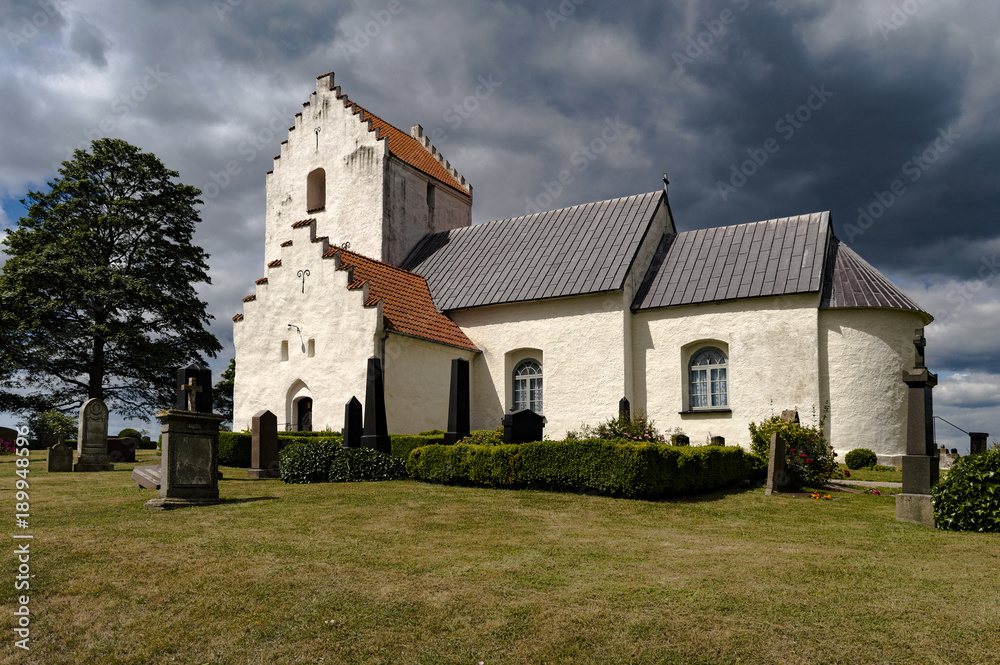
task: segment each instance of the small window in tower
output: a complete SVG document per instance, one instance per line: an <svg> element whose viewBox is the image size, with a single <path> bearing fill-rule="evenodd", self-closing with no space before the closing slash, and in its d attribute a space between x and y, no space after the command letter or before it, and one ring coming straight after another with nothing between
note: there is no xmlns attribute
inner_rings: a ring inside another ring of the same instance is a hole
<svg viewBox="0 0 1000 665"><path fill-rule="evenodd" d="M314 170L308 174L307 181L307 211L311 213L325 209L326 197L326 185L325 170L321 168Z"/></svg>
<svg viewBox="0 0 1000 665"><path fill-rule="evenodd" d="M289 361L289 345L287 339L286 341L282 341L281 346L281 361Z"/></svg>
<svg viewBox="0 0 1000 665"><path fill-rule="evenodd" d="M432 183L428 183L427 188L427 197L426 195L428 214L428 222L429 226L433 226L435 211L435 194L436 190L434 185Z"/></svg>
<svg viewBox="0 0 1000 665"><path fill-rule="evenodd" d="M315 340L309 338L307 348L307 356L311 358L315 356Z"/></svg>

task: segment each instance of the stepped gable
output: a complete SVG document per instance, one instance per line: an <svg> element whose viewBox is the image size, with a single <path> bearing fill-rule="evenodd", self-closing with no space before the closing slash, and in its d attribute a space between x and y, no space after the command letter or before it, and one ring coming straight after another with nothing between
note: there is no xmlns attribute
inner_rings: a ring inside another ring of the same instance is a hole
<svg viewBox="0 0 1000 665"><path fill-rule="evenodd" d="M422 133L422 129L417 124L411 129L412 135L403 131L350 100L348 96L342 93L340 86L334 86L334 74L331 72L317 77L318 82L328 78L328 89L334 91L337 99L342 101L345 107L351 108L353 113L360 116L360 121L368 124L368 130L376 133L377 138L386 140L390 154L429 176L467 196L471 196L471 187L464 178L443 157Z"/></svg>
<svg viewBox="0 0 1000 665"><path fill-rule="evenodd" d="M373 306L382 300L382 310L386 329L398 333L471 350L478 350L461 329L449 318L435 309L426 281L423 277L410 272L338 247L331 247L323 257L337 260L337 269L349 271L350 277L348 289L360 289L368 285L368 297L364 305Z"/></svg>
<svg viewBox="0 0 1000 665"><path fill-rule="evenodd" d="M426 278L438 310L444 311L488 305L612 291L622 289L633 260L664 198L664 191L660 191L592 203L465 227L426 236L403 263L402 267Z"/></svg>
<svg viewBox="0 0 1000 665"><path fill-rule="evenodd" d="M912 310L924 314L929 324L934 318L877 270L834 236L831 242L823 288L821 308L847 308L868 307Z"/></svg>
<svg viewBox="0 0 1000 665"><path fill-rule="evenodd" d="M658 248L645 278L632 304L634 310L758 297L817 292L821 289L826 246L831 233L829 211L750 223L689 231L665 235Z"/></svg>

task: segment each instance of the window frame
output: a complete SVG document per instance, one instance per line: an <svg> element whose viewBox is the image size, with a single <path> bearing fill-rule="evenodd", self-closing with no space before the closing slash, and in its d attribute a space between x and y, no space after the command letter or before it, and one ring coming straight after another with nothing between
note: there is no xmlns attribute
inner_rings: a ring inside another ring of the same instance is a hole
<svg viewBox="0 0 1000 665"><path fill-rule="evenodd" d="M512 407L514 411L523 408L528 409L540 415L544 414L544 370L541 362L530 357L521 359L512 370ZM527 393L524 402L519 404L519 387L521 383L525 384L523 391ZM525 369L532 364L538 373L521 375L521 370ZM537 398L532 394L536 389L532 384L537 380Z"/></svg>
<svg viewBox="0 0 1000 665"><path fill-rule="evenodd" d="M730 411L729 388L730 376L729 372L730 360L728 354L716 345L706 344L693 349L686 364L685 379L687 383L687 411L692 413L698 412ZM703 355L712 352L716 353L723 359L723 363L694 364ZM696 391L696 386L705 386L706 392ZM719 383L724 387L720 392L714 389ZM695 406L695 402L705 400L707 404ZM698 381L695 376L696 372L702 375ZM721 372L721 376L712 375L717 372Z"/></svg>

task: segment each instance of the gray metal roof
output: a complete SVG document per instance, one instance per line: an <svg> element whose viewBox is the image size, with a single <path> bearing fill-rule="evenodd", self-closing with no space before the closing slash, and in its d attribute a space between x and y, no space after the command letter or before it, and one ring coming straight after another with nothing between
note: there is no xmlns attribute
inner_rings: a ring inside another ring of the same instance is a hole
<svg viewBox="0 0 1000 665"><path fill-rule="evenodd" d="M737 225L711 228L665 235L658 248L648 272L633 302L633 310L754 297L820 291L827 238L830 234L830 212L810 214Z"/></svg>
<svg viewBox="0 0 1000 665"><path fill-rule="evenodd" d="M664 195L663 190L481 224L426 236L401 266L426 278L437 309L444 311L487 305L593 293L621 289L636 254Z"/></svg>
<svg viewBox="0 0 1000 665"><path fill-rule="evenodd" d="M863 307L892 308L912 310L926 314L928 318L933 319L923 309L877 270L837 238L832 238L827 263L821 307L828 308Z"/></svg>

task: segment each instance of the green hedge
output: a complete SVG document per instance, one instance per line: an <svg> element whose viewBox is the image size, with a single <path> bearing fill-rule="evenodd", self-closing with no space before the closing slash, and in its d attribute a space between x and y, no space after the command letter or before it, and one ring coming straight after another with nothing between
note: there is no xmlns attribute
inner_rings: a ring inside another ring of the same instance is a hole
<svg viewBox="0 0 1000 665"><path fill-rule="evenodd" d="M443 444L444 440L444 434L422 435L390 435L391 445L391 454L405 461L409 456L410 452L415 449L421 447L436 444Z"/></svg>
<svg viewBox="0 0 1000 665"><path fill-rule="evenodd" d="M595 491L603 494L632 498L654 498L662 496L710 491L747 478L751 469L750 455L738 447L679 447L659 444L591 439L571 441L544 441L515 445L487 446L460 444L453 446L430 445L413 451L407 461L407 472L416 479L441 483L514 488L522 487L561 491Z"/></svg>
<svg viewBox="0 0 1000 665"><path fill-rule="evenodd" d="M219 465L243 468L250 468L251 462L252 434L245 432L224 432L219 432ZM279 452L284 448L292 443L303 441L328 441L337 445L341 444L342 438L340 434L328 432L321 432L327 437L323 438L318 437L312 432L278 433L278 446Z"/></svg>
<svg viewBox="0 0 1000 665"><path fill-rule="evenodd" d="M290 484L327 482L329 476L331 465L338 451L342 450L339 442L335 442L329 439L310 438L306 441L291 443L279 452L280 481Z"/></svg>
<svg viewBox="0 0 1000 665"><path fill-rule="evenodd" d="M406 478L405 463L400 458L382 453L370 448L358 448L350 449L340 448L335 451L328 473L327 481L333 482L385 481Z"/></svg>
<svg viewBox="0 0 1000 665"><path fill-rule="evenodd" d="M991 448L986 452L961 457L953 463L945 480L934 486L931 490L935 522L938 528L946 530L1000 533L1000 448Z"/></svg>

